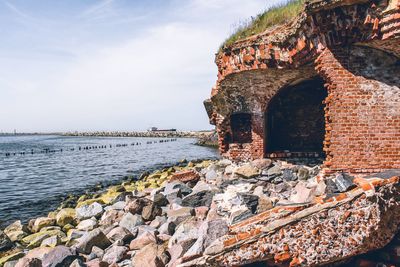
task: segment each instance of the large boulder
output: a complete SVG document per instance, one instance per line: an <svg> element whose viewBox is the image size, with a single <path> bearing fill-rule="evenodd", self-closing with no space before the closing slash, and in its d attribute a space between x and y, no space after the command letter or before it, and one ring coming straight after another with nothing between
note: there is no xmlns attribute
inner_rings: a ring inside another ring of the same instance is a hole
<svg viewBox="0 0 400 267"><path fill-rule="evenodd" d="M160 255L160 248L158 245L151 243L142 248L138 251L135 254L135 255L132 260L132 266L160 267L164 267L165 265L162 258L162 255Z"/></svg>
<svg viewBox="0 0 400 267"><path fill-rule="evenodd" d="M83 220L88 219L92 217L100 217L103 212L103 208L102 205L96 202L93 203L88 205L84 205L76 209L76 214L78 219Z"/></svg>
<svg viewBox="0 0 400 267"><path fill-rule="evenodd" d="M134 215L128 212L122 218L119 224L119 226L123 227L130 231L132 234L135 233L135 230L137 226L145 224L144 223L142 216L137 214Z"/></svg>
<svg viewBox="0 0 400 267"><path fill-rule="evenodd" d="M76 245L74 245L78 252L88 254L91 252L93 246L96 246L105 249L111 245L112 244L105 234L101 231L102 230L98 228L81 237Z"/></svg>
<svg viewBox="0 0 400 267"><path fill-rule="evenodd" d="M12 242L9 238L4 232L0 230L0 251L4 251L9 249L14 246Z"/></svg>
<svg viewBox="0 0 400 267"><path fill-rule="evenodd" d="M42 260L42 266L45 267L59 267L68 266L75 260L79 258L81 258L77 253L75 249L70 248L63 246L57 246L48 253L44 255L43 259Z"/></svg>
<svg viewBox="0 0 400 267"><path fill-rule="evenodd" d="M125 258L126 258L127 254L128 248L127 248L123 246L111 246L111 247L105 250L105 253L102 260L110 264L114 264L118 262L119 262Z"/></svg>
<svg viewBox="0 0 400 267"><path fill-rule="evenodd" d="M73 224L76 217L76 213L75 209L71 208L64 208L59 211L56 216L56 222L59 226L63 227L68 224Z"/></svg>
<svg viewBox="0 0 400 267"><path fill-rule="evenodd" d="M15 242L16 241L20 241L23 237L28 236L26 227L24 226L23 225L20 220L18 220L8 226L4 229L4 233L8 236L11 241Z"/></svg>

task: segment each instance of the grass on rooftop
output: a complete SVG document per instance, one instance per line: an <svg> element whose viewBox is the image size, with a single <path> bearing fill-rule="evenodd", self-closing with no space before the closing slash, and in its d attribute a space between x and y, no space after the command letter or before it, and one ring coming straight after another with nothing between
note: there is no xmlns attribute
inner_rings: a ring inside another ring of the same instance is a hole
<svg viewBox="0 0 400 267"><path fill-rule="evenodd" d="M297 16L303 9L304 4L306 0L288 0L283 3L269 8L255 17L253 17L248 21L240 23L240 24L232 35L223 43L221 48L225 46L229 46L237 41L262 32L268 28L275 25L283 24L288 22Z"/></svg>

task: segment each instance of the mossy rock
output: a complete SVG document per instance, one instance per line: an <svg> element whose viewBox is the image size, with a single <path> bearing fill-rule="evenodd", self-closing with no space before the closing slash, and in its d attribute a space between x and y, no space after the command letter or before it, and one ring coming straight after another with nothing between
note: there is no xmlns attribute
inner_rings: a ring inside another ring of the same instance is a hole
<svg viewBox="0 0 400 267"><path fill-rule="evenodd" d="M71 208L64 208L59 211L56 216L56 222L59 226L63 227L68 224L73 224L73 221L74 223L76 217L76 213L75 209Z"/></svg>
<svg viewBox="0 0 400 267"><path fill-rule="evenodd" d="M39 247L42 241L47 238L53 236L58 236L60 239L65 237L66 236L65 233L60 230L52 230L48 231L41 231L37 233L24 237L21 241L21 243L30 249L32 248Z"/></svg>
<svg viewBox="0 0 400 267"><path fill-rule="evenodd" d="M91 203L98 202L100 204L105 204L103 200L99 197L99 198L88 199L81 202L78 202L76 208L79 208L83 206L93 204Z"/></svg>
<svg viewBox="0 0 400 267"><path fill-rule="evenodd" d="M25 253L21 252L18 252L13 254L0 258L0 267L3 267L6 262L13 261L17 260L25 256Z"/></svg>
<svg viewBox="0 0 400 267"><path fill-rule="evenodd" d="M100 204L109 204L118 197L121 193L122 192L116 192L110 191L100 196L100 198L99 199L103 202Z"/></svg>
<svg viewBox="0 0 400 267"><path fill-rule="evenodd" d="M121 185L115 185L117 186L113 186L109 188L108 189L107 191L111 193L122 192L126 191L125 190L125 188Z"/></svg>

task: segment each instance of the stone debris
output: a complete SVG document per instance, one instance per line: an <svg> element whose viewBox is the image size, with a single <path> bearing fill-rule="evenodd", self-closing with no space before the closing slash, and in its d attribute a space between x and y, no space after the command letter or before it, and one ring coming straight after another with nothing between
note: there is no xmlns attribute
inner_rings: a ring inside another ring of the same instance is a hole
<svg viewBox="0 0 400 267"><path fill-rule="evenodd" d="M382 248L390 242L397 231L397 223L400 217L399 177L384 178L364 178L341 173L323 176L315 172L315 168L304 165L292 165L282 161L260 160L244 163L236 163L226 160L189 163L184 167L173 167L183 173L196 173L196 180L189 179L184 182L172 179L174 170L158 171L126 186L130 191L119 187L109 188L104 194L117 191L124 194L125 200L121 201L118 194L107 204L98 200L103 196L82 199L83 203L77 203L75 209L62 209L52 217L42 217L31 221L31 231L19 221L13 223L0 233L2 249L11 253L1 257L0 266L89 266L167 266L171 267L186 266L239 266L255 262L262 262L268 266L275 264L282 266L321 266L332 263L340 264L351 262L356 266L364 266L367 259L357 255ZM400 240L396 244L388 246L382 253L386 258L377 262L399 262ZM152 188L153 181L149 184L146 178L165 180L158 188ZM135 188L144 186L141 192Z"/></svg>

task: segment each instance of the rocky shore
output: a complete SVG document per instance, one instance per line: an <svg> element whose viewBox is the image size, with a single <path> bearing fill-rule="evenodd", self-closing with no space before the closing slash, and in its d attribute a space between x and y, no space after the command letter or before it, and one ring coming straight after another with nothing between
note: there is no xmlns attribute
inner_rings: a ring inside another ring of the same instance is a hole
<svg viewBox="0 0 400 267"><path fill-rule="evenodd" d="M59 209L43 217L30 220L26 226L17 220L0 232L0 267L78 266L137 266L141 267L182 266L241 266L247 264L254 266L322 266L334 263L350 266L397 266L400 262L400 242L396 239L382 250L375 250L373 254L359 255L385 246L397 232L397 222L400 216L399 177L391 173L380 174L376 177L361 178L342 173L322 177L320 165L309 166L265 159L244 163L235 163L224 159L216 161L187 162L173 167L144 174L137 180L110 187L104 192L92 195L83 195L75 202L64 203Z"/></svg>

